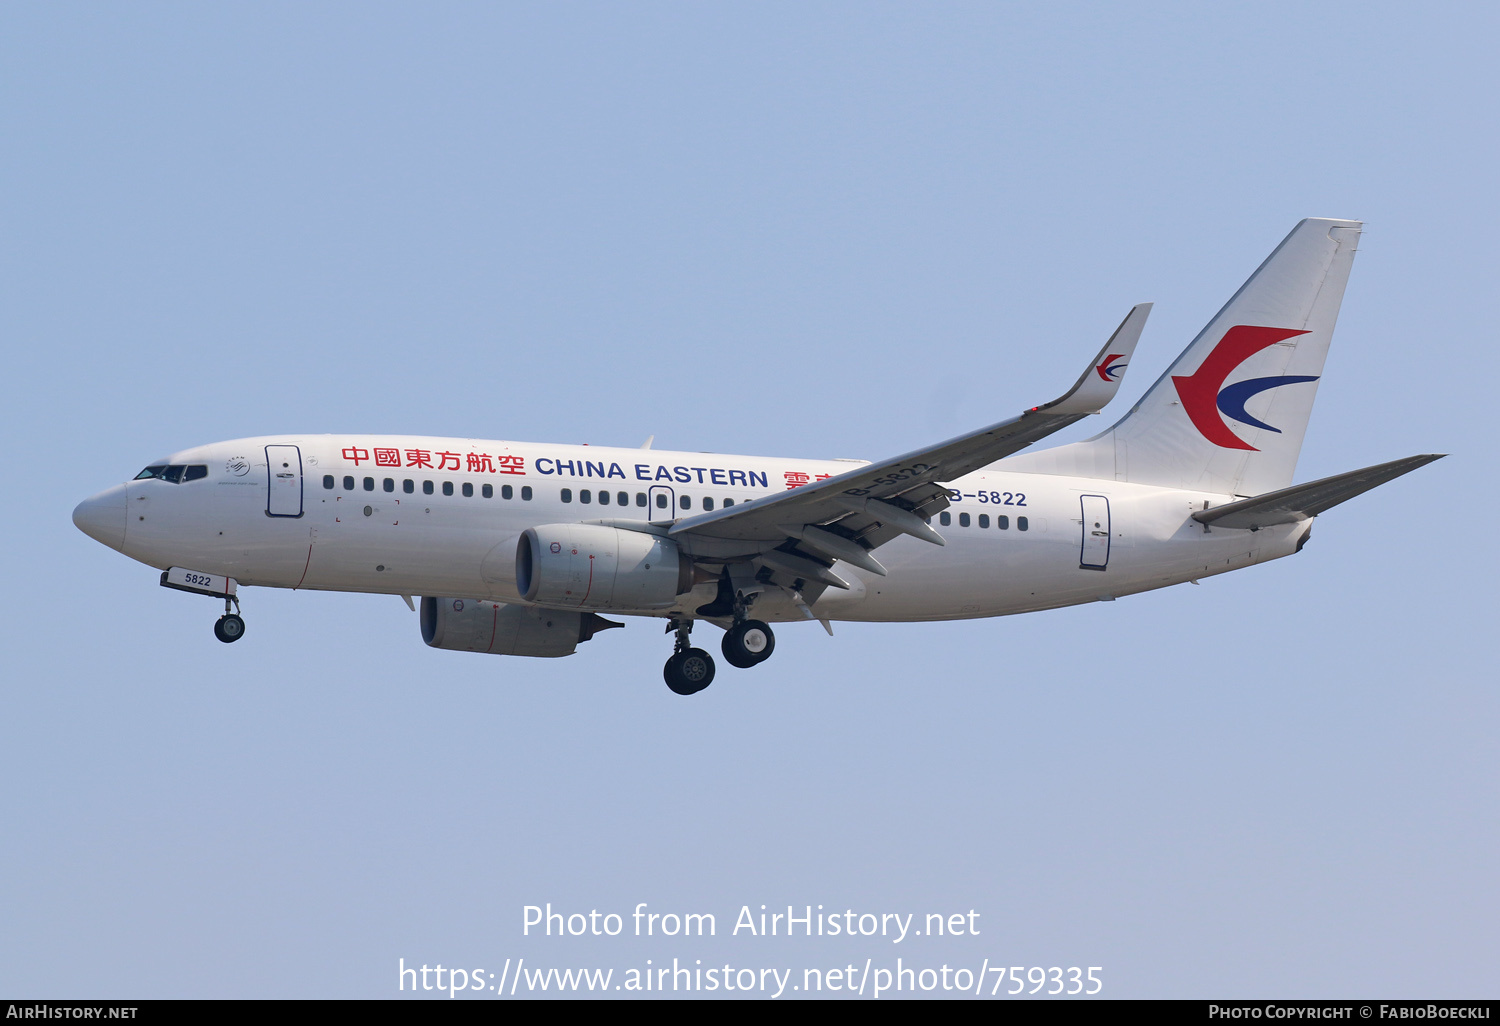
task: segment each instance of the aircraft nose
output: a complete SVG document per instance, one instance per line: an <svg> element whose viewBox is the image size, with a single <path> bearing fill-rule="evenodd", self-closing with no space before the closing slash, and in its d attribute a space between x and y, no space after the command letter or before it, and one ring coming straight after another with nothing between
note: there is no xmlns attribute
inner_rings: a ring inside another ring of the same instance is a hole
<svg viewBox="0 0 1500 1026"><path fill-rule="evenodd" d="M79 503L73 512L73 522L84 534L117 551L123 550L127 509L125 485L117 485Z"/></svg>

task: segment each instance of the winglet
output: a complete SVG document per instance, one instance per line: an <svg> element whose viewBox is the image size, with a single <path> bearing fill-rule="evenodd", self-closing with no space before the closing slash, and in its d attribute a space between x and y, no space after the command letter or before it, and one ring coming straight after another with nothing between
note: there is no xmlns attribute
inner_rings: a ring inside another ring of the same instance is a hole
<svg viewBox="0 0 1500 1026"><path fill-rule="evenodd" d="M1076 415L1097 413L1115 397L1153 304L1145 303L1134 306L1070 391L1058 399L1032 409L1028 413L1045 412L1052 415Z"/></svg>

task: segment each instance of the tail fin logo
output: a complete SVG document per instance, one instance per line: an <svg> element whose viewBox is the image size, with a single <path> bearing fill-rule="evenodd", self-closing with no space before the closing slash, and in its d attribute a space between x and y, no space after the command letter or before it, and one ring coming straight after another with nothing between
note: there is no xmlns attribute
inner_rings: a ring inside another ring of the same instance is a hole
<svg viewBox="0 0 1500 1026"><path fill-rule="evenodd" d="M1246 411L1246 403L1261 392L1285 385L1319 380L1316 376L1285 376L1248 379L1225 387L1224 382L1231 373L1253 355L1278 342L1307 332L1303 330L1244 325L1237 325L1228 329L1194 374L1172 378L1185 411L1194 425L1207 440L1223 448L1259 451L1233 433L1219 414L1252 427L1280 433L1280 429L1260 421ZM1107 361L1099 369L1102 375Z"/></svg>
<svg viewBox="0 0 1500 1026"><path fill-rule="evenodd" d="M1120 360L1124 354L1109 354L1104 361L1095 368L1102 380L1111 383L1118 382L1120 373L1129 365L1125 363L1115 364L1115 361Z"/></svg>

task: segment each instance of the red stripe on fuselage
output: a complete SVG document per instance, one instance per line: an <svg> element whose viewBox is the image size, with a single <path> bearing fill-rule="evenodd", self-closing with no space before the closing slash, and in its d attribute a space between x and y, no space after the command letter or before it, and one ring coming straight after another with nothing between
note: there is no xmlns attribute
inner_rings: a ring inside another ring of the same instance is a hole
<svg viewBox="0 0 1500 1026"><path fill-rule="evenodd" d="M305 580L310 564L310 560L313 547L313 543L310 543L307 558L305 563L303 575L299 579L298 585L294 586L294 590L301 587L302 584Z"/></svg>

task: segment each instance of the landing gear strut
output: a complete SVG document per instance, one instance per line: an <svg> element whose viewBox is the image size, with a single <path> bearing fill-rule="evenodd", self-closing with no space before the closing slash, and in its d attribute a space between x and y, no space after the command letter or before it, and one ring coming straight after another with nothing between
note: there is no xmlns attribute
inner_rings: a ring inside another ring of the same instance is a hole
<svg viewBox="0 0 1500 1026"><path fill-rule="evenodd" d="M243 636L245 629L245 623L243 619L238 613L239 606L237 597L225 597L225 614L214 624L214 634L219 641L226 643L233 643ZM235 611L231 613L231 601Z"/></svg>
<svg viewBox="0 0 1500 1026"><path fill-rule="evenodd" d="M728 628L722 640L722 652L727 662L738 668L750 668L769 658L774 651L775 637L769 625L763 621L749 618L749 610L757 595L738 591L732 597L732 626Z"/></svg>
<svg viewBox="0 0 1500 1026"><path fill-rule="evenodd" d="M679 695L691 695L703 690L711 684L715 674L715 665L710 655L701 649L691 647L689 638L693 623L691 619L675 619L668 622L667 632L676 631L675 651L664 667L664 678L670 690Z"/></svg>

